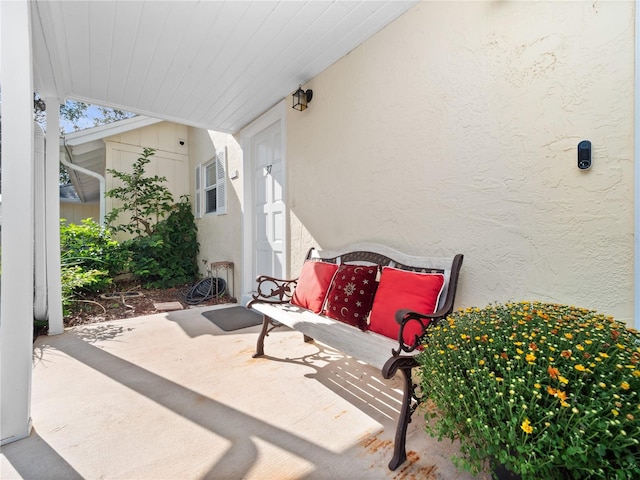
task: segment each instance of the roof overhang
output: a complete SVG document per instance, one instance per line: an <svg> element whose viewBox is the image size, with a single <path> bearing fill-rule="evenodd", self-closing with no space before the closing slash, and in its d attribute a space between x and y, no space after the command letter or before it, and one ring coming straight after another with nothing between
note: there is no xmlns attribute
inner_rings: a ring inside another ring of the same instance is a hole
<svg viewBox="0 0 640 480"><path fill-rule="evenodd" d="M105 157L106 153L104 139L161 122L163 120L142 116L137 116L116 122L66 134L60 141L60 155L70 163L103 176L105 175L106 163ZM71 181L80 201L88 203L98 203L100 199L100 185L98 179L84 173L67 168Z"/></svg>
<svg viewBox="0 0 640 480"><path fill-rule="evenodd" d="M371 0L358 2L313 0L309 1L59 1L37 0L31 3L35 88L42 96L59 100L74 99L202 128L234 133L307 82L409 9L416 1Z"/></svg>

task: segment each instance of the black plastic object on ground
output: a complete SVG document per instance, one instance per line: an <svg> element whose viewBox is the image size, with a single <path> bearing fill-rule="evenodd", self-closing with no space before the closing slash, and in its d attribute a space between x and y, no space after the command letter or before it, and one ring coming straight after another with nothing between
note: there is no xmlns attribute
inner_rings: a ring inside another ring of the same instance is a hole
<svg viewBox="0 0 640 480"><path fill-rule="evenodd" d="M216 296L221 297L226 291L226 281L221 278L206 277L198 282L189 289L185 295L185 302L191 305L195 305L212 298Z"/></svg>

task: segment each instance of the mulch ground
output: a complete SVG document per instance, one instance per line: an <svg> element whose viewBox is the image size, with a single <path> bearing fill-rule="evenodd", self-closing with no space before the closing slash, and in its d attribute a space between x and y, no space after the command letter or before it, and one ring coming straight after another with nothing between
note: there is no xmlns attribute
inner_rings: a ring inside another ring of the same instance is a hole
<svg viewBox="0 0 640 480"><path fill-rule="evenodd" d="M87 295L77 298L69 313L64 316L64 327L69 327L86 324L102 322L151 314L160 313L155 304L173 302L179 302L185 309L192 305L186 302L186 296L192 285L182 285L174 288L162 289L146 289L138 285L119 285L117 289L103 294ZM226 294L218 298L212 298L202 301L198 306L215 305L237 301Z"/></svg>

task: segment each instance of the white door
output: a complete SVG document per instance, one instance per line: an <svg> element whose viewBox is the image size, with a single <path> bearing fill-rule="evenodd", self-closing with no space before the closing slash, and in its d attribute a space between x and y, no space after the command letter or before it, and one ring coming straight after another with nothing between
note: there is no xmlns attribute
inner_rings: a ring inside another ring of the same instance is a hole
<svg viewBox="0 0 640 480"><path fill-rule="evenodd" d="M251 140L252 176L253 219L252 223L253 245L253 276L254 282L251 289L255 289L255 278L259 275L268 275L279 278L284 278L285 254L285 216L284 185L285 177L281 137L281 122L277 121L255 135Z"/></svg>

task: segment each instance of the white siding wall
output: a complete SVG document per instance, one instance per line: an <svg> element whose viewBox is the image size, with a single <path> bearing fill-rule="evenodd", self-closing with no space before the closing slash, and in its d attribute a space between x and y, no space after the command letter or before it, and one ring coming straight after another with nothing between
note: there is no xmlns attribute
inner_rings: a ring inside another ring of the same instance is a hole
<svg viewBox="0 0 640 480"><path fill-rule="evenodd" d="M497 301L536 299L591 307L633 324L633 161L634 3L628 2L422 2L304 86L314 90L314 98L304 113L288 109L288 186L289 190L291 273L298 271L307 248L313 243L328 248L356 241L380 242L415 255L465 253L457 306L483 305ZM585 138L593 143L593 168L584 172L576 167L576 145Z"/></svg>
<svg viewBox="0 0 640 480"><path fill-rule="evenodd" d="M88 218L92 218L95 222L99 222L99 204L94 204L70 202L60 202L60 217L65 219L68 224L81 224L81 221Z"/></svg>
<svg viewBox="0 0 640 480"><path fill-rule="evenodd" d="M168 179L165 184L172 193L174 201L178 202L181 195L190 195L190 180L188 127L168 122L164 122L135 130L119 135L111 137L105 140L106 150L106 168L124 172L131 172L133 163L141 156L144 147L151 148L156 150L145 170L147 176L155 175L164 176ZM112 175L106 174L106 191L115 187L115 180ZM107 197L106 202L106 211L108 212L116 205L114 199ZM117 238L125 238L123 234ZM184 145L179 144L183 141Z"/></svg>

